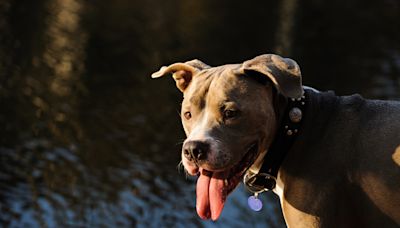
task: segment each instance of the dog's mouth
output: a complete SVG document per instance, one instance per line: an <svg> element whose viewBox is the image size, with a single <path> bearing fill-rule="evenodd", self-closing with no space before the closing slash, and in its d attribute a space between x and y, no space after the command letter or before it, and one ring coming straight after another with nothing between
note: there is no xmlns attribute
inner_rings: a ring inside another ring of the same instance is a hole
<svg viewBox="0 0 400 228"><path fill-rule="evenodd" d="M217 220L221 213L225 203L226 198L236 187L240 182L247 169L249 168L256 158L258 154L258 143L252 143L241 161L232 167L224 171L210 171L199 167L199 175L196 188L196 209L199 216L203 219L208 219Z"/></svg>

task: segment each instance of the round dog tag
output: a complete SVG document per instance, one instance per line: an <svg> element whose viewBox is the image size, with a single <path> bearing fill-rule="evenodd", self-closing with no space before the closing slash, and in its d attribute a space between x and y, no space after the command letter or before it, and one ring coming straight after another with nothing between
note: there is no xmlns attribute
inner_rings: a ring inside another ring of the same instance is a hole
<svg viewBox="0 0 400 228"><path fill-rule="evenodd" d="M263 205L262 206L262 201L255 196L253 195L248 198L248 204L251 210L252 209L254 211L260 211L262 209Z"/></svg>

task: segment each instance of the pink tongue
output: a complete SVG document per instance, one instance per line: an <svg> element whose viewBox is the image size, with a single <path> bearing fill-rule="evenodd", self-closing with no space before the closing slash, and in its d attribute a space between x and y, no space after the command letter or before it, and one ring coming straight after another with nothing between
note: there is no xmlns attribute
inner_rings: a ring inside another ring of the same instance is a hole
<svg viewBox="0 0 400 228"><path fill-rule="evenodd" d="M199 216L203 219L208 219L217 220L222 212L226 198L227 193L226 192L225 179L222 172L212 173L202 169L201 168L200 173L201 173L197 181L196 193L197 197L196 204L196 209Z"/></svg>

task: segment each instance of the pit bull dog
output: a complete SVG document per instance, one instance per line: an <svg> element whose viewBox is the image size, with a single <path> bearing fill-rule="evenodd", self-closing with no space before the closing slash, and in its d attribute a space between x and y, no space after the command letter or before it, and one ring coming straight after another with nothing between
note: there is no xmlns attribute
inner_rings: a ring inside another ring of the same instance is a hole
<svg viewBox="0 0 400 228"><path fill-rule="evenodd" d="M211 67L198 60L169 65L152 74L154 79L171 73L178 88L183 94L181 117L184 130L187 136L182 148L182 164L189 175L198 175L196 190L196 211L202 219L218 220L228 194L246 177L245 182L252 188L255 184L248 181L259 174L267 162L277 171L264 174L266 183L269 179L274 181L270 187L280 198L283 214L288 227L400 227L400 102L390 101L368 100L358 95L338 97L332 92L321 92L303 86L299 67L295 61L272 54L258 56L242 63ZM252 192L256 193L269 189L261 184L261 188ZM267 155L275 153L271 160Z"/></svg>

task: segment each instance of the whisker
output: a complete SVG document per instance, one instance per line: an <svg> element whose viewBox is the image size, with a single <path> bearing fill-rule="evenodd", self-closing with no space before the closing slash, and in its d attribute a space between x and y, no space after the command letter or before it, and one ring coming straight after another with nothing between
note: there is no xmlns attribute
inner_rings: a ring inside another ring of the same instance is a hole
<svg viewBox="0 0 400 228"><path fill-rule="evenodd" d="M175 145L178 146L179 145L183 145L183 144L185 140L186 139L182 139L181 141L176 143Z"/></svg>
<svg viewBox="0 0 400 228"><path fill-rule="evenodd" d="M186 180L189 179L190 176L186 169L185 169L183 165L182 160L178 163L177 167L178 173L181 173L183 171L185 175L185 178Z"/></svg>
<svg viewBox="0 0 400 228"><path fill-rule="evenodd" d="M178 115L179 115L180 119L181 117L181 111L180 110L176 110Z"/></svg>
<svg viewBox="0 0 400 228"><path fill-rule="evenodd" d="M181 173L182 169L183 171L184 169L183 165L182 160L178 163L177 168L178 172Z"/></svg>
<svg viewBox="0 0 400 228"><path fill-rule="evenodd" d="M187 181L188 180L190 176L188 172L184 169L185 173L185 177Z"/></svg>

